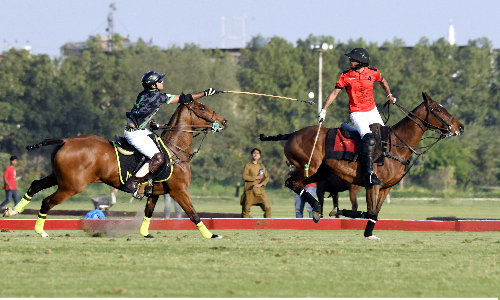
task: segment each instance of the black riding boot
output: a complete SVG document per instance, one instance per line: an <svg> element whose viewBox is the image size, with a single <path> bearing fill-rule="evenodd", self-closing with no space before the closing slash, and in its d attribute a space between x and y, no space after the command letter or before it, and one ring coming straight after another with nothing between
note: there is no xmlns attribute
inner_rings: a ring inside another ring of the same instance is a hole
<svg viewBox="0 0 500 300"><path fill-rule="evenodd" d="M376 143L375 138L373 134L369 133L364 135L363 140L364 141L363 148L361 152L362 157L361 158L361 164L364 175L365 186L378 185L384 185L378 178L376 174L373 170L373 160L375 151Z"/></svg>

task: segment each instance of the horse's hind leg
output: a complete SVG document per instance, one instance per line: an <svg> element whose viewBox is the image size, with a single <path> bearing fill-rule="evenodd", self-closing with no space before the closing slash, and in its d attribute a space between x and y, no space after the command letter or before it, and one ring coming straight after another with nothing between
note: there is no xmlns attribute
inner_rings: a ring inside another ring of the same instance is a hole
<svg viewBox="0 0 500 300"><path fill-rule="evenodd" d="M79 192L72 190L64 190L59 187L57 191L43 200L41 208L39 212L35 226L35 232L39 234L43 237L50 237L44 230L44 225L48 212L55 206L63 202Z"/></svg>
<svg viewBox="0 0 500 300"><path fill-rule="evenodd" d="M149 228L151 219L153 215L154 209L156 205L157 201L159 197L158 195L154 195L154 196L148 198L145 209L145 215L142 223L140 229L140 233L143 237L148 238L154 238L149 232Z"/></svg>
<svg viewBox="0 0 500 300"><path fill-rule="evenodd" d="M4 214L4 217L7 217L17 215L18 213L22 213L30 202L33 196L40 191L57 185L57 176L53 173L46 177L38 180L34 180L31 184L28 190L23 197L19 203L13 209L9 208Z"/></svg>
<svg viewBox="0 0 500 300"><path fill-rule="evenodd" d="M330 211L329 216L333 217L334 216L337 218L339 218L339 206L338 202L339 196L338 192L333 192L332 195L333 204L333 208L331 212Z"/></svg>
<svg viewBox="0 0 500 300"><path fill-rule="evenodd" d="M188 191L185 189L180 189L170 188L170 196L181 206L184 211L189 217L191 221L195 224L200 232L204 238L223 238L219 235L213 234L208 230L199 217L196 212L192 204Z"/></svg>

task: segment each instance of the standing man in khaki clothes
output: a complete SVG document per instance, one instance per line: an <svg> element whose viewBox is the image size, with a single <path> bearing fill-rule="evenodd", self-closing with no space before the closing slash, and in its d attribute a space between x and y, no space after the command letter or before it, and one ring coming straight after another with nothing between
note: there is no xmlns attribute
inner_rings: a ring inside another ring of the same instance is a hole
<svg viewBox="0 0 500 300"><path fill-rule="evenodd" d="M271 218L271 208L268 197L263 188L269 181L269 176L267 170L262 163L258 163L261 156L261 151L255 147L251 152L252 157L252 161L246 164L244 169L243 176L245 183L244 188L244 192L241 198L240 204L242 205L242 217L247 218L249 217L251 206L255 205L260 206L264 213L264 218Z"/></svg>

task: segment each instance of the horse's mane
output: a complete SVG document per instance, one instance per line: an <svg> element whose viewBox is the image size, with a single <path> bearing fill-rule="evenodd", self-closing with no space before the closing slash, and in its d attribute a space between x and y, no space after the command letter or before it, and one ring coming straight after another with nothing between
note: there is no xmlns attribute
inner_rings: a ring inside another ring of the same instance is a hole
<svg viewBox="0 0 500 300"><path fill-rule="evenodd" d="M177 115L177 114L180 109L181 105L182 105L184 104L179 104L178 106L172 115L168 123L167 122L167 126L171 126L172 123L174 119Z"/></svg>
<svg viewBox="0 0 500 300"><path fill-rule="evenodd" d="M390 127L395 128L397 128L401 126L407 122L411 120L410 119L408 116L406 116L392 126ZM410 112L415 113L417 109L418 109L422 106L424 102L423 102L420 104Z"/></svg>

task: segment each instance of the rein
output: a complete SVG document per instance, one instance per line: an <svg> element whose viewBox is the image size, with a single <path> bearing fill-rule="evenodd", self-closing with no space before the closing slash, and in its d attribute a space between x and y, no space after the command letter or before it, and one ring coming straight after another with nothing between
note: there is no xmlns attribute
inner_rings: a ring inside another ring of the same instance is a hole
<svg viewBox="0 0 500 300"><path fill-rule="evenodd" d="M221 126L216 122L214 122L215 112L214 110L212 116L213 118L209 119L195 111L192 107L192 101L190 105L186 105L190 112L191 121L191 125L179 125L175 126L163 125L158 126L158 129L165 129L171 131L177 131L184 132L193 133L193 141L191 144L184 148L178 146L174 144L170 141L163 137L160 137L161 139L179 150L179 151L173 154L179 159L175 161L190 161L200 151L202 144L208 133L208 129L212 129L212 132L217 132ZM191 153L186 150L190 147L195 144L194 140L200 133L204 133L203 137L202 137L197 150ZM193 114L197 117L206 121L212 125L194 125ZM188 159L179 158L178 153L183 152L188 154ZM194 128L195 130L181 129L185 127ZM196 130L198 128L203 130Z"/></svg>
<svg viewBox="0 0 500 300"><path fill-rule="evenodd" d="M445 120L438 115L436 113L432 107L436 101L433 101L432 105L427 104L427 101L423 101L428 113L425 120L416 115L412 112L398 103L394 103L405 115L409 119L419 126L424 131L429 130L440 133L439 137L429 137L437 140L430 145L419 147L412 147L401 138L394 130L392 126L389 126L389 130L405 145L401 145L390 143L396 147L407 148L418 157L410 164L409 160L405 162L401 159L395 156L389 151L389 153L383 153L384 156L397 160L406 166L405 172L401 178L402 179L410 170L422 155L426 154L436 143L445 138L452 135L451 126L449 122L455 117L451 115L449 119ZM441 128L429 123L428 119L431 112L447 129L447 133L443 133ZM383 105L382 111L384 111L387 105L388 116L384 122L385 123L390 119L389 100ZM426 149L423 151L419 152L415 149Z"/></svg>

